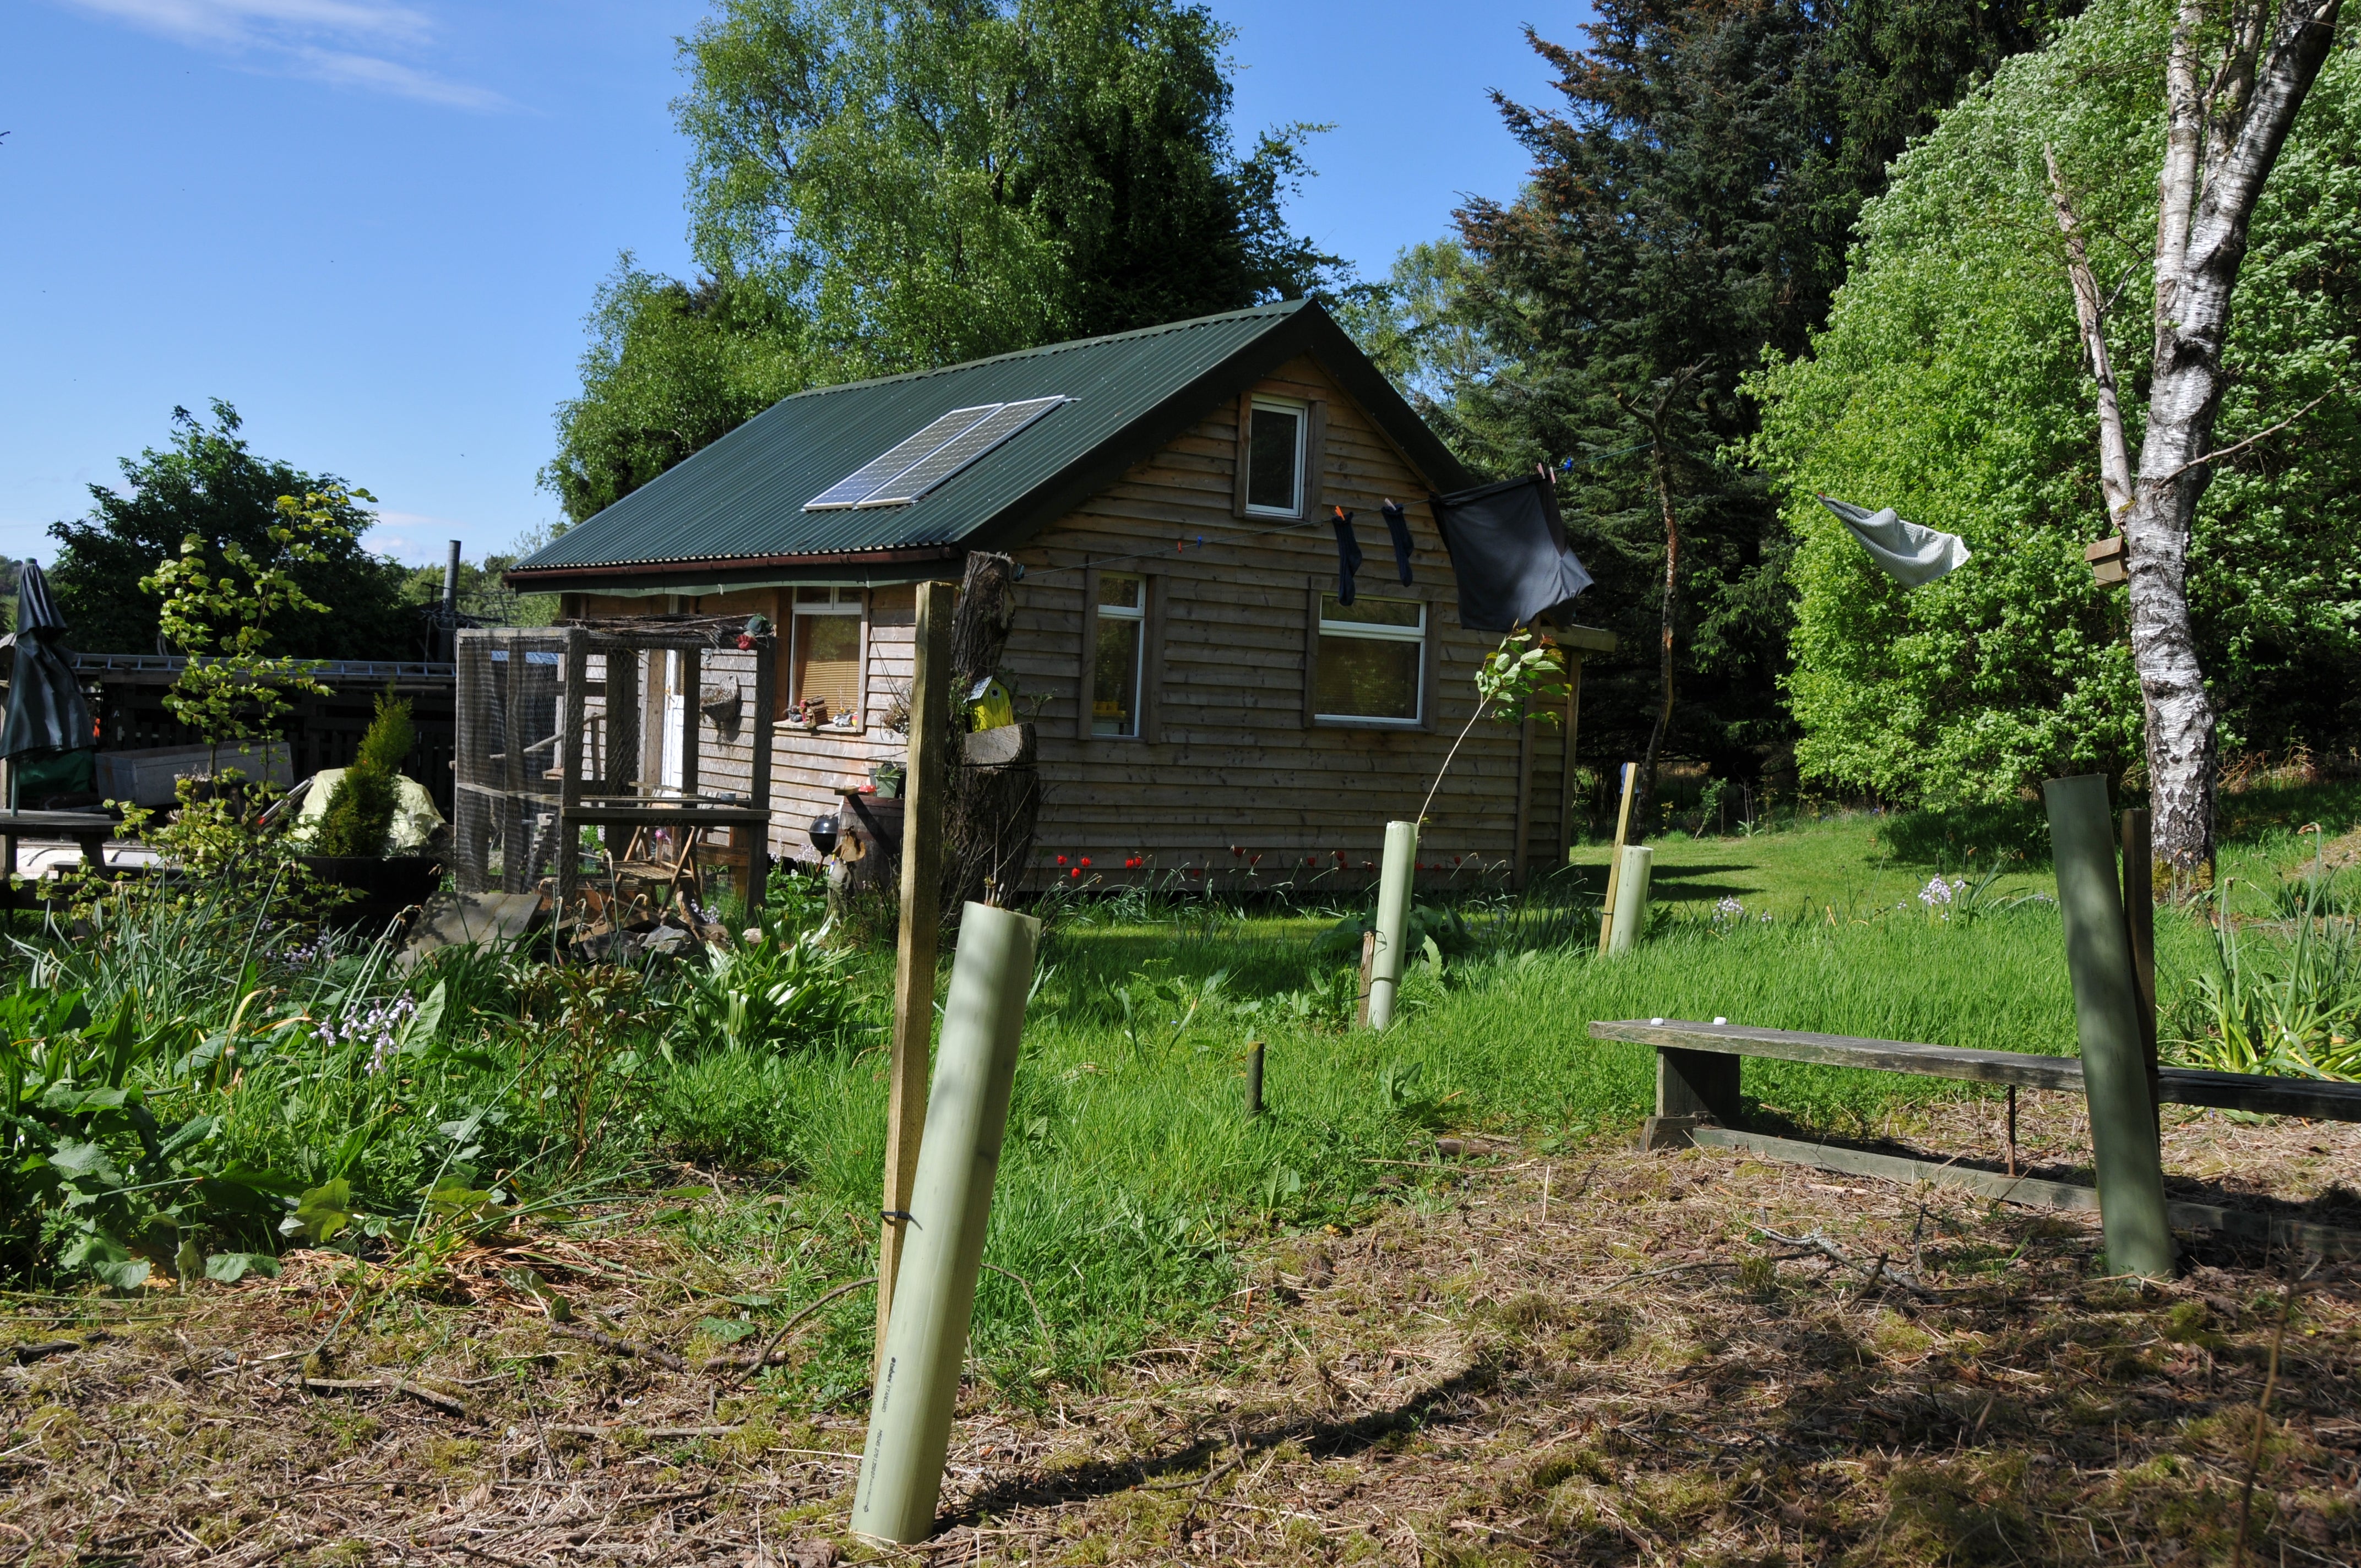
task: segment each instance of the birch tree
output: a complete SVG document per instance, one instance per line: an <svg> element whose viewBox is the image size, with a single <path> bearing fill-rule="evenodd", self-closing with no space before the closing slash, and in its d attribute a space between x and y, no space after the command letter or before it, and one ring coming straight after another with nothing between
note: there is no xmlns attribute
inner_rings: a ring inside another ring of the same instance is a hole
<svg viewBox="0 0 2361 1568"><path fill-rule="evenodd" d="M2154 356L2136 469L2103 330L2104 299L2088 264L2072 196L2050 158L2050 185L2066 247L2081 333L2099 389L2099 452L2104 500L2126 543L2133 655L2142 696L2157 861L2178 887L2210 884L2213 855L2218 721L2198 654L2186 584L2192 518L2213 474L2214 428L2224 389L2224 348L2253 214L2300 109L2329 54L2341 0L2179 0L2166 71L2166 140L2154 260Z"/></svg>

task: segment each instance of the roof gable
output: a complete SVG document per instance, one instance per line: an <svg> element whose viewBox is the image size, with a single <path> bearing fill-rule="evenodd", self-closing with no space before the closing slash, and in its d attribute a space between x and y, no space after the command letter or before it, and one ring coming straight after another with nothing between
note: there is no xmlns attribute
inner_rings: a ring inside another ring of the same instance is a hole
<svg viewBox="0 0 2361 1568"><path fill-rule="evenodd" d="M808 390L785 399L533 553L510 574L518 587L564 587L566 578L796 563L818 559L941 557L970 547L1006 547L1072 509L1245 386L1297 355L1312 354L1433 485L1449 489L1467 482L1464 469L1315 301L1287 302L1101 338L1063 343L929 371ZM931 422L961 407L1059 397L1069 399L908 505L808 510L806 504Z"/></svg>

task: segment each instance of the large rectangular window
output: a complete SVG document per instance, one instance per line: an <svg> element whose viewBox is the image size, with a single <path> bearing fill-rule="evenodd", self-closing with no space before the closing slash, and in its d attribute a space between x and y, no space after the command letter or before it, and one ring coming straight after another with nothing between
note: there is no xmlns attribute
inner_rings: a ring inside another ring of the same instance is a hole
<svg viewBox="0 0 2361 1568"><path fill-rule="evenodd" d="M1137 738L1140 733L1140 707L1147 609L1146 582L1141 577L1106 574L1097 577L1096 636L1093 652L1092 735L1106 737Z"/></svg>
<svg viewBox="0 0 2361 1568"><path fill-rule="evenodd" d="M862 592L856 588L803 587L795 590L790 680L783 696L783 717L795 710L816 716L825 729L857 729L862 727Z"/></svg>
<svg viewBox="0 0 2361 1568"><path fill-rule="evenodd" d="M1307 411L1302 405L1257 399L1251 403L1245 510L1253 514L1301 516L1302 506L1303 443Z"/></svg>
<svg viewBox="0 0 2361 1568"><path fill-rule="evenodd" d="M1422 720L1427 606L1422 601L1361 598L1347 607L1333 595L1321 596L1312 707L1314 718L1413 725Z"/></svg>

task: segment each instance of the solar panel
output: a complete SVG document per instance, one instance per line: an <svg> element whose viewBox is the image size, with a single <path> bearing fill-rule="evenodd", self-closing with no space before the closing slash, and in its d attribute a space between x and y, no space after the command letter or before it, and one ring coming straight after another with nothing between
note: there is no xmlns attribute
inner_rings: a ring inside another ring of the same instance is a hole
<svg viewBox="0 0 2361 1568"><path fill-rule="evenodd" d="M888 481L1002 410L1003 404L985 404L952 411L806 503L805 511L853 508Z"/></svg>
<svg viewBox="0 0 2361 1568"><path fill-rule="evenodd" d="M865 509L906 504L924 496L1069 399L1055 396L1001 405L983 420L905 468L856 504Z"/></svg>

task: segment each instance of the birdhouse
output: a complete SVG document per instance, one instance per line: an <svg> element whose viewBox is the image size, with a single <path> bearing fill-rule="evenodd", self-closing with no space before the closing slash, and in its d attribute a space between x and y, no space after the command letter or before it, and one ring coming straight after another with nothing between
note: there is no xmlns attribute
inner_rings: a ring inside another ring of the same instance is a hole
<svg viewBox="0 0 2361 1568"><path fill-rule="evenodd" d="M2128 582L2127 560L2125 537L2120 534L2114 534L2088 545L2083 553L2098 585L2103 587L2124 586Z"/></svg>

